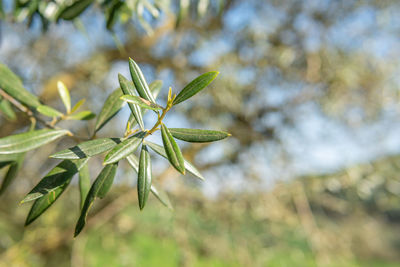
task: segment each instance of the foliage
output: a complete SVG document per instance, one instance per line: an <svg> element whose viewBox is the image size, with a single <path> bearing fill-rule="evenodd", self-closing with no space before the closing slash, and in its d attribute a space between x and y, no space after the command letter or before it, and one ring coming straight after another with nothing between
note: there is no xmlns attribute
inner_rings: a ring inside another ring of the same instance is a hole
<svg viewBox="0 0 400 267"><path fill-rule="evenodd" d="M180 0L172 5L170 0L129 0L125 1L119 0L61 0L57 1L37 0L30 1L24 0L14 0L13 8L10 12L6 12L0 3L0 11L1 17L19 22L26 21L30 27L36 17L40 19L42 24L43 30L47 30L51 23L57 23L62 20L69 21L79 21L79 17L85 12L93 7L100 9L105 19L107 29L112 31L117 22L126 23L133 19L137 20L144 30L151 34L152 27L146 18L150 15L154 21L159 19L162 12L167 13L171 12L171 9L177 9L177 18L176 23L177 27L190 13L190 9L194 9L197 16L202 18L207 12L220 13L224 5L224 0L219 0L215 1L209 0L194 1L186 0Z"/></svg>
<svg viewBox="0 0 400 267"><path fill-rule="evenodd" d="M113 183L119 161L127 159L138 174L137 189L140 209L144 208L151 191L165 206L170 207L169 200L161 196L159 192L152 184L152 171L149 147L169 160L170 164L180 173L185 174L185 169L202 180L204 178L192 164L185 160L175 138L189 142L211 142L220 140L228 137L228 133L212 130L190 129L168 129L163 120L172 107L188 99L201 91L215 79L218 73L214 72L205 73L194 80L181 90L178 96L172 94L172 88L169 89L167 102L165 108L155 102L162 83L157 81L149 87L139 67L132 59L129 59L129 67L131 72L132 82L118 74L120 88L110 94L103 106L94 128L90 140L82 140L70 131L57 127L58 123L64 120L90 120L96 116L90 111L77 111L84 101L81 100L72 108L70 93L66 86L61 82L57 84L59 95L65 107L65 113L38 102L35 97L31 98L15 74L4 65L1 66L0 84L4 85L0 90L2 97L30 116L32 123L31 129L27 132L0 138L0 157L1 166L11 165L10 172L14 165L19 166L23 163L19 154L38 148L63 136L68 135L80 143L75 146L55 153L49 157L63 160L46 175L25 197L20 203L34 201L33 205L26 220L26 226L31 223L50 207L65 190L71 182L74 175L79 172L81 201L81 213L75 229L75 237L81 232L86 222L86 218L90 208L96 198L104 198ZM96 138L96 134L122 107L124 102L128 102L133 117L128 120L124 136L120 138ZM107 152L103 162L104 167L89 189L88 184L90 180L87 168L88 160L92 157ZM149 130L144 127L143 116L146 110L152 110L157 116L157 121ZM163 147L145 140L161 128ZM12 176L3 180L2 191L10 184L11 180L16 174L16 170L12 170ZM47 128L35 130L37 121ZM133 154L141 145L140 159ZM39 114L49 117L51 121L40 119Z"/></svg>

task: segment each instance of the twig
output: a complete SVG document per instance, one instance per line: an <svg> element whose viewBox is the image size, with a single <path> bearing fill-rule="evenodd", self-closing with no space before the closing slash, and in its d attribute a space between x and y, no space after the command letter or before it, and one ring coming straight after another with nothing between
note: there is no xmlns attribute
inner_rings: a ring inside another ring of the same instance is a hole
<svg viewBox="0 0 400 267"><path fill-rule="evenodd" d="M47 127L53 129L57 128L48 122L43 120L35 115L32 111L25 106L23 105L13 97L11 96L2 89L0 87L0 94L3 98L7 100L17 108L24 113L29 117L34 119L39 122L43 124Z"/></svg>

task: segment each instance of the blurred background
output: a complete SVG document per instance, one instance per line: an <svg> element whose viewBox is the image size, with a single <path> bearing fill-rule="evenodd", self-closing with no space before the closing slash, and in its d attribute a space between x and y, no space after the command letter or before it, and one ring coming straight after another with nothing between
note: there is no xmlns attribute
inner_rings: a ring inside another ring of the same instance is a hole
<svg viewBox="0 0 400 267"><path fill-rule="evenodd" d="M0 60L21 77L26 88L39 96L45 104L64 110L55 83L60 79L69 87L73 103L86 97L85 107L98 114L108 94L118 87L118 72L129 78L128 56L139 63L148 82L161 78L164 83L159 99L164 105L169 85L176 94L191 80L204 72L218 70L220 75L206 90L171 111L165 122L167 126L225 130L233 136L219 143L195 144L180 143L185 157L197 165L207 180L202 183L190 175L182 176L155 154L153 160L154 182L170 196L174 211L165 208L151 195L145 210L139 212L136 189L136 175L126 162L121 162L113 188L105 199L96 201L84 232L74 240L72 232L79 215L79 194L76 181L54 205L28 228L23 226L30 204L18 205L23 196L59 161L47 158L50 154L76 144L67 138L28 153L23 166L8 190L0 196L0 266L400 266L400 59L400 2L393 0L309 0L231 0L127 1L97 1L72 21L60 20L57 24L51 17L59 1L2 1ZM126 107L98 133L98 137L122 137L130 110ZM18 121L0 117L0 137L27 129L29 119L18 113ZM68 127L81 136L90 136L95 120L88 122L64 122L59 126ZM101 171L102 156L89 161L92 180ZM149 113L144 124L151 125L156 118ZM160 136L156 133L151 139L160 144ZM113 11L117 2L124 8ZM0 171L2 178L6 170Z"/></svg>

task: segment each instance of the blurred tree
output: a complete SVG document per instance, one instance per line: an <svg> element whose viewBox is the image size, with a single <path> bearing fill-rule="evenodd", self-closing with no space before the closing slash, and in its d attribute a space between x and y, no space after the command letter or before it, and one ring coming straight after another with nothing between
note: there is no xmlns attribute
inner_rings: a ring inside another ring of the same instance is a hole
<svg viewBox="0 0 400 267"><path fill-rule="evenodd" d="M157 5L160 1L147 1L159 9L159 18L152 17L151 10L145 4L141 14L139 6L128 3L146 3L141 1L127 1L114 17L112 31L104 32L110 8L119 1L94 1L72 24L63 20L48 19L47 31L43 33L39 13L34 13L30 31L26 31L26 25L14 24L11 1L4 1L5 19L3 23L3 51L0 55L2 60L21 76L29 89L54 106L62 104L56 97L56 80L62 80L77 95L88 98L87 106L96 112L100 110L98 103L105 100L106 94L116 87L115 74L121 70L121 61L130 56L134 57L150 80L162 78L176 90L201 73L218 68L221 77L213 84L213 88L188 105L180 106L170 123L179 121L190 126L202 127L210 124L217 129L226 129L235 136L228 141L210 148L203 145L182 149L185 157L198 163L208 180L202 188L208 194L214 196L219 190L256 189L271 185L271 180L292 177L310 170L325 171L324 166L333 167L350 164L357 160L366 160L389 153L398 153L398 146L385 150L381 141L398 128L399 120L398 102L399 98L399 42L397 36L400 30L398 18L400 7L398 1L281 1L211 1L203 16L195 15L204 1L167 1L167 5ZM306 139L310 136L332 141L334 147L345 147L335 155L328 149L314 155L315 139ZM28 119L10 123L2 120L0 135L5 136L27 126ZM171 192L179 192L179 182L171 182L174 174L167 171L160 183ZM22 169L20 177L27 177L27 183L35 184L43 170L31 173ZM118 135L117 126L99 131L100 136ZM11 188L22 196L32 184ZM28 159L27 166L37 166L42 159ZM348 134L357 145L341 144ZM67 147L70 143L47 148L52 151ZM86 127L77 127L76 131L81 135L87 134ZM179 12L179 7L185 7L190 2L189 10ZM26 24L29 20L27 15L22 21ZM224 2L223 8L219 9L219 2ZM183 16L178 21L175 14ZM119 119L110 123L121 123Z"/></svg>

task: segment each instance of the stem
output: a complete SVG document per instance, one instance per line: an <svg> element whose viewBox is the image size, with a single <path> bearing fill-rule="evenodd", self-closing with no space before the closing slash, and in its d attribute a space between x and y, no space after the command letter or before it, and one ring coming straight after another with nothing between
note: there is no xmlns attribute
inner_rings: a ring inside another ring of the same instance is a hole
<svg viewBox="0 0 400 267"><path fill-rule="evenodd" d="M159 116L157 121L154 126L153 126L151 130L148 131L144 137L145 138L149 135L150 135L157 130L158 126L160 126L161 123L167 112L168 112L170 108L168 105L163 111L161 115L162 116Z"/></svg>
<svg viewBox="0 0 400 267"><path fill-rule="evenodd" d="M20 102L0 88L0 95L5 99L15 106L17 108L28 116L30 120L34 123L37 121L41 123L48 128L53 129L59 129L61 128L55 126L55 125L58 121L51 123L48 122L38 117L28 108L22 104ZM72 137L75 141L80 141L80 139L73 134L74 133L69 132L68 136Z"/></svg>
<svg viewBox="0 0 400 267"><path fill-rule="evenodd" d="M19 102L13 97L8 94L2 89L0 87L0 94L3 98L7 100L17 108L24 113L31 119L33 119L32 118L48 127L48 128L55 129L55 126L51 125L49 122L45 121L40 118L36 117L32 111L25 106L23 105Z"/></svg>

